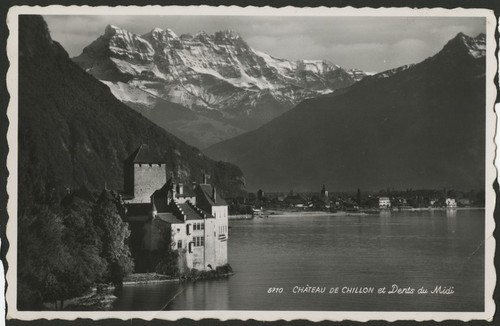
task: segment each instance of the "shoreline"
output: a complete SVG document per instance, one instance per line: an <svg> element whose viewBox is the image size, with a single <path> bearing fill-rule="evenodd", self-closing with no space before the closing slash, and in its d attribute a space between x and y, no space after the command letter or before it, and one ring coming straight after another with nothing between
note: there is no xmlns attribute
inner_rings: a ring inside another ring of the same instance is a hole
<svg viewBox="0 0 500 326"><path fill-rule="evenodd" d="M178 277L169 277L171 276L155 273L134 273L125 277L122 283L123 286L142 284L159 283L178 281L181 279Z"/></svg>
<svg viewBox="0 0 500 326"><path fill-rule="evenodd" d="M162 283L171 282L178 282L181 280L178 278L173 278L171 279L157 280L153 280L135 281L131 281L123 282L122 285L123 286L139 285L150 284Z"/></svg>
<svg viewBox="0 0 500 326"><path fill-rule="evenodd" d="M484 210L484 207L455 207L451 208L439 207L435 208L424 207L420 208L400 209L389 210L371 209L350 212L346 211L329 212L325 211L301 211L279 210L266 210L260 215L253 216L249 214L228 215L228 220L248 220L258 218L283 217L288 217L301 215L304 216L358 216L377 215L383 212L395 212L428 211L438 211L461 210Z"/></svg>
<svg viewBox="0 0 500 326"><path fill-rule="evenodd" d="M262 218L275 217L288 217L300 215L305 216L362 216L371 215L370 213L364 212L352 212L340 211L336 212L316 211L277 211L271 210L269 214L266 215Z"/></svg>

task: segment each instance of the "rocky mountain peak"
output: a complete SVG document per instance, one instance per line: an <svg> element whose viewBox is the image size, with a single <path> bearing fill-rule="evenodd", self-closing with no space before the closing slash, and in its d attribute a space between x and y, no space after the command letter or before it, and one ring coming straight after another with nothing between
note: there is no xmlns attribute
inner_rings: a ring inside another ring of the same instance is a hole
<svg viewBox="0 0 500 326"><path fill-rule="evenodd" d="M166 42L170 40L175 40L179 39L179 38L175 32L168 28L164 30L160 28L156 27L155 27L148 33L142 36L142 37L147 39L150 38L158 42Z"/></svg>
<svg viewBox="0 0 500 326"><path fill-rule="evenodd" d="M228 29L220 31L219 31L215 33L215 36L218 37L229 39L237 39L241 38L239 34L235 31Z"/></svg>
<svg viewBox="0 0 500 326"><path fill-rule="evenodd" d="M214 34L214 40L216 44L238 45L246 45L246 43L237 32L230 30L222 30L224 31L219 31Z"/></svg>
<svg viewBox="0 0 500 326"><path fill-rule="evenodd" d="M109 24L105 27L105 31L104 36L110 38L117 34L118 33L123 33L123 30L116 26L111 24Z"/></svg>
<svg viewBox="0 0 500 326"><path fill-rule="evenodd" d="M472 37L460 32L452 39L446 44L441 52L445 54L450 54L455 55L460 53L467 54L474 58L483 58L486 54L486 36L482 33L475 37Z"/></svg>
<svg viewBox="0 0 500 326"><path fill-rule="evenodd" d="M329 61L325 60L298 60L297 63L297 71L299 72L303 71L307 71L315 73L322 74L339 69L341 67Z"/></svg>
<svg viewBox="0 0 500 326"><path fill-rule="evenodd" d="M29 20L20 20L19 39L25 40L25 42L20 42L19 47L19 57L38 57L51 56L55 55L67 58L68 56L66 52L58 42L52 40L48 27L42 16L34 15L30 15L29 21L30 23L25 26L20 25Z"/></svg>

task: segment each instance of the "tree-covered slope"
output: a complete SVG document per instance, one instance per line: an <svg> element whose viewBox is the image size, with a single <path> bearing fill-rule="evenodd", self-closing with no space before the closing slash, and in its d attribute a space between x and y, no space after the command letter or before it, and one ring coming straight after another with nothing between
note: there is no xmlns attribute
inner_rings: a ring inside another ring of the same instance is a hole
<svg viewBox="0 0 500 326"><path fill-rule="evenodd" d="M38 201L51 192L57 199L68 188L75 188L84 183L91 189L101 188L107 183L108 188L123 189L123 160L141 144L146 143L157 154L165 158L168 165L180 179L188 183L202 180L203 173L211 174L213 182L224 191L233 193L244 190L244 180L240 169L234 165L217 162L207 158L197 149L188 145L151 122L116 99L105 85L95 79L70 60L67 54L59 44L51 39L46 23L41 16L19 16L19 173L18 178L20 207Z"/></svg>

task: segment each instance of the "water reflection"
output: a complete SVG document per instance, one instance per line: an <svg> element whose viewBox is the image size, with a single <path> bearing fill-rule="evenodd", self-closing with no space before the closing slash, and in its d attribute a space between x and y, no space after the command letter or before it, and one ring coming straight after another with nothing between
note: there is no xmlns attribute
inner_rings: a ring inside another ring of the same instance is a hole
<svg viewBox="0 0 500 326"><path fill-rule="evenodd" d="M200 281L192 284L188 284L183 288L183 292L178 295L172 305L167 308L170 310L174 310L178 307L182 307L182 309L193 310L229 310L230 308L228 301L228 282L226 278L221 280L205 281Z"/></svg>
<svg viewBox="0 0 500 326"><path fill-rule="evenodd" d="M455 208L450 208L446 209L446 217L449 218L453 218L457 217L457 209Z"/></svg>
<svg viewBox="0 0 500 326"><path fill-rule="evenodd" d="M455 234L457 229L457 209L455 208L448 208L450 209L446 209L446 216L447 220L448 232L452 234Z"/></svg>
<svg viewBox="0 0 500 326"><path fill-rule="evenodd" d="M391 217L391 211L389 210L381 210L380 212L380 216L383 218L387 218Z"/></svg>

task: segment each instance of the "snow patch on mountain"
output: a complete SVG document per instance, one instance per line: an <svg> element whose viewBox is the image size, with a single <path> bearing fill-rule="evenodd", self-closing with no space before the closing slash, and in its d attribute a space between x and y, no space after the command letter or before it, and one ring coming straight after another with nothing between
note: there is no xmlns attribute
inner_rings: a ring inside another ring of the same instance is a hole
<svg viewBox="0 0 500 326"><path fill-rule="evenodd" d="M472 38L465 36L464 42L468 49L468 53L473 57L477 59L477 58L481 58L485 56L486 54L486 35L484 34L479 34L476 38Z"/></svg>
<svg viewBox="0 0 500 326"><path fill-rule="evenodd" d="M359 81L368 76L371 76L376 74L378 73L372 72L367 72L356 68L352 68L352 69L347 70L347 72L354 80Z"/></svg>
<svg viewBox="0 0 500 326"><path fill-rule="evenodd" d="M103 81L110 89L113 95L122 102L127 103L134 103L139 104L151 109L156 104L157 100L157 96L139 88L129 84L121 82L115 82Z"/></svg>
<svg viewBox="0 0 500 326"><path fill-rule="evenodd" d="M387 78L392 76L398 73L408 69L414 66L414 64L407 64L409 65L405 65L395 68L391 69L372 75L371 77L376 79Z"/></svg>

